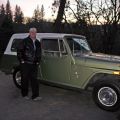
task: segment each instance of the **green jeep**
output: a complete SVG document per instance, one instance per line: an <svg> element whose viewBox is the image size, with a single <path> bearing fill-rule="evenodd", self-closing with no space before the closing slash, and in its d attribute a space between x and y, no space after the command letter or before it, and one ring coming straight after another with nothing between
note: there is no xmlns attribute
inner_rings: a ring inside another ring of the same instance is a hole
<svg viewBox="0 0 120 120"><path fill-rule="evenodd" d="M40 63L38 75L38 80L39 78L41 82L57 85L56 86L69 88L81 90L79 89L85 89L92 88L93 94L93 98L96 104L101 108L105 110L112 111L116 111L120 106L120 76L119 78L120 72L120 57L118 56L113 56L102 54L93 53L90 48L85 37L80 35L70 34L47 33L37 33L37 39L41 41L42 51L42 58ZM17 59L17 55L16 51L18 45L21 40L28 36L28 33L23 33L19 34L14 34L11 38L1 60L0 69L2 71L6 73L12 73L13 75L13 79L16 86L20 88L21 86L21 79L19 63Z"/></svg>

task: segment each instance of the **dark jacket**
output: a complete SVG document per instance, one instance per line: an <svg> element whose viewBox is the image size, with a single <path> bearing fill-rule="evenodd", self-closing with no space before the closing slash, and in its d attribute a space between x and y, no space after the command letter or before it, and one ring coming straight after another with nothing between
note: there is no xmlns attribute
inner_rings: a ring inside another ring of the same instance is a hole
<svg viewBox="0 0 120 120"><path fill-rule="evenodd" d="M40 62L41 56L41 45L40 43L36 38L35 43L36 48L35 46L36 49L34 49L34 47L32 39L28 36L28 37L22 40L18 47L17 52L17 56L20 63L24 62L27 63L34 64L38 64Z"/></svg>

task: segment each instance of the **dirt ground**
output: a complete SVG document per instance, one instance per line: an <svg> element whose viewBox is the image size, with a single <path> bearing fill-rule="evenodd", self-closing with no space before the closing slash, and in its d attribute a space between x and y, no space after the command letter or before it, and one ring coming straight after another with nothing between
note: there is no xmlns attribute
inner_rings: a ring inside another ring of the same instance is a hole
<svg viewBox="0 0 120 120"><path fill-rule="evenodd" d="M109 112L99 109L94 103L92 99L91 92L86 92L88 91L83 92L79 92L68 90L58 88L40 84L40 95L43 99L40 101L35 102L30 99L31 100L26 100L21 97L20 91L14 84L12 80L12 76L10 75L6 75L1 72L0 73L0 120L120 120L120 111L116 112ZM29 95L30 96L31 95L31 91Z"/></svg>

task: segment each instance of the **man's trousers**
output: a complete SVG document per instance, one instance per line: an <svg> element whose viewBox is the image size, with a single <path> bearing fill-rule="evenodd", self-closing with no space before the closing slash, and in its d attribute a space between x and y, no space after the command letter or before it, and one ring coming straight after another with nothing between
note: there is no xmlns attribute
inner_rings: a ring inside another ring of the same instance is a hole
<svg viewBox="0 0 120 120"><path fill-rule="evenodd" d="M39 83L37 78L38 66L35 64L24 63L22 64L21 65L21 92L23 97L27 96L28 94L29 85L31 84L32 92L32 99L34 99L34 98L39 96Z"/></svg>

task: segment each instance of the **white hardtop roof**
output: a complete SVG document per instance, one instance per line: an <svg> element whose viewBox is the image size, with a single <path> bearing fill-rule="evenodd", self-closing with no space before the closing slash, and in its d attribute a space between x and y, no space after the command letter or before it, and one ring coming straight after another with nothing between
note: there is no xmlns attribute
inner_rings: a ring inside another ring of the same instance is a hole
<svg viewBox="0 0 120 120"><path fill-rule="evenodd" d="M51 37L54 38L58 37L59 38L63 38L65 36L72 36L81 37L85 38L85 36L75 34L71 34L59 33L37 33L37 38L41 39L42 38L47 38ZM30 34L28 33L15 33L17 34L13 34L12 37L13 38L24 38L28 36Z"/></svg>
<svg viewBox="0 0 120 120"><path fill-rule="evenodd" d="M74 36L78 37L85 38L84 36L74 34L70 34L58 33L37 33L37 39L40 40L43 38L63 38L65 36ZM4 54L8 54L9 56L9 54L13 55L17 55L17 53L15 52L11 52L11 46L14 39L23 39L27 37L28 37L29 33L15 33L17 34L13 34L11 38L5 51Z"/></svg>

